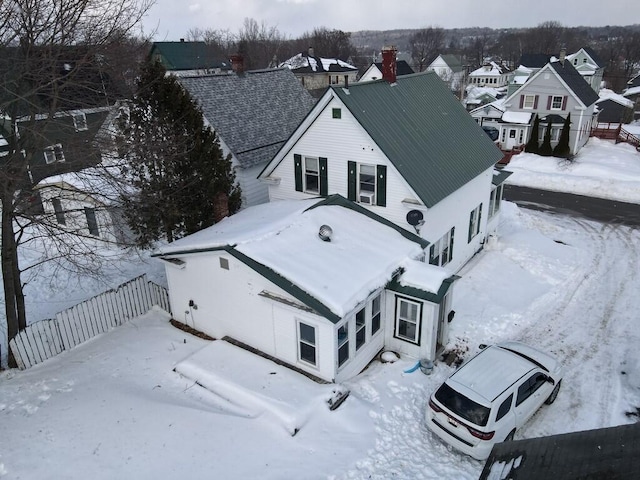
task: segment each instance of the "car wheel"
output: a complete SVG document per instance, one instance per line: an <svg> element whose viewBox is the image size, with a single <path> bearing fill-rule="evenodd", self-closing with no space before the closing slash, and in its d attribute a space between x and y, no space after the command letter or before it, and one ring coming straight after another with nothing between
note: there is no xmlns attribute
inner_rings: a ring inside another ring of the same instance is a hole
<svg viewBox="0 0 640 480"><path fill-rule="evenodd" d="M556 385L550 395L545 402L548 405L552 404L555 400L558 394L561 384L561 379Z"/></svg>
<svg viewBox="0 0 640 480"><path fill-rule="evenodd" d="M513 441L515 433L515 429L508 434L504 441L505 442L509 442Z"/></svg>

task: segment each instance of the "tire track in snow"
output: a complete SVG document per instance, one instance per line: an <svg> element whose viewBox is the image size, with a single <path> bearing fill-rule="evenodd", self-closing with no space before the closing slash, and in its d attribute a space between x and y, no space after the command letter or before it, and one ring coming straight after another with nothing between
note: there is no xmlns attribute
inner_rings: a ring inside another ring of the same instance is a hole
<svg viewBox="0 0 640 480"><path fill-rule="evenodd" d="M612 417L613 399L619 396L619 377L608 374L610 370L599 367L615 360L611 358L611 335L617 319L617 312L633 311L628 308L627 303L636 299L638 288L638 269L640 265L640 253L636 247L637 241L634 237L634 230L620 225L601 224L573 218L575 228L587 233L589 240L588 250L593 252L592 260L579 281L574 285L565 285L567 291L541 312L530 309L529 314L539 315L538 321L521 332L521 340L538 345L557 354L562 360L565 371L564 392L557 401L564 407L560 410L542 409L538 415L568 415L574 424L584 426L585 421L595 428L610 425ZM584 345L586 337L590 339L589 344ZM540 432L544 434L561 432ZM594 392L593 385L598 387Z"/></svg>

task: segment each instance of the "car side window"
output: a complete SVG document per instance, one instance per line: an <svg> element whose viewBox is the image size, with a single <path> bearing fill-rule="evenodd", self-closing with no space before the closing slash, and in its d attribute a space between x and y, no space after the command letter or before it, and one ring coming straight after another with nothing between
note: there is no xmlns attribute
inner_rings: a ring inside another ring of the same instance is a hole
<svg viewBox="0 0 640 480"><path fill-rule="evenodd" d="M511 394L508 398L503 401L498 410L496 417L496 421L498 421L502 418L510 411L513 398L513 394Z"/></svg>
<svg viewBox="0 0 640 480"><path fill-rule="evenodd" d="M525 400L530 396L547 381L547 377L543 373L537 372L530 377L524 382L520 385L518 389L518 393L516 401L516 406L518 406Z"/></svg>

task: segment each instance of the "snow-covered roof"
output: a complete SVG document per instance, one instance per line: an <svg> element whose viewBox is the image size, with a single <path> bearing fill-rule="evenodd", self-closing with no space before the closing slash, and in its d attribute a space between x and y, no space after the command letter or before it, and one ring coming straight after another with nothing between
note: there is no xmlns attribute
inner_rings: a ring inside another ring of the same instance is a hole
<svg viewBox="0 0 640 480"><path fill-rule="evenodd" d="M485 65L473 71L469 76L500 76L506 72L506 67L499 65L492 61Z"/></svg>
<svg viewBox="0 0 640 480"><path fill-rule="evenodd" d="M529 124L532 114L531 112L516 112L506 111L502 116L502 121L506 123L525 124Z"/></svg>
<svg viewBox="0 0 640 480"><path fill-rule="evenodd" d="M618 94L613 91L609 89L601 89L598 94L600 98L596 103L599 103L606 100L610 100L630 108L633 108L634 102L626 98L622 95Z"/></svg>
<svg viewBox="0 0 640 480"><path fill-rule="evenodd" d="M296 55L283 62L279 66L280 68L285 67L294 70L309 68L312 72L325 72L334 71L357 70L355 66L336 58L326 58L311 56L302 53Z"/></svg>
<svg viewBox="0 0 640 480"><path fill-rule="evenodd" d="M340 319L373 291L385 286L401 268L411 264L411 259L421 255L426 242L413 234L396 226L336 195L326 200L294 200L273 202L248 208L206 229L162 247L156 252L156 256L180 255L220 249L236 252L269 269L321 303ZM430 271L419 273L418 267L410 266L412 283L427 282L418 288L436 294L440 286L436 280L445 278ZM329 225L333 232L330 241L323 241L318 234L322 225Z"/></svg>
<svg viewBox="0 0 640 480"><path fill-rule="evenodd" d="M626 90L623 94L624 97L629 97L627 96L635 95L640 93L640 86L636 87L633 87Z"/></svg>

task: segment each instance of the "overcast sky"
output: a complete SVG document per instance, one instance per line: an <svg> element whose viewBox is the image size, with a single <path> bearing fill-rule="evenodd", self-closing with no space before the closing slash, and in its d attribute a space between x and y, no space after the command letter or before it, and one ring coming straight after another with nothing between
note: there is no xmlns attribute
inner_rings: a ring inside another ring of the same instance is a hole
<svg viewBox="0 0 640 480"><path fill-rule="evenodd" d="M236 34L241 28L245 18L252 18L270 27L277 27L281 34L294 38L318 26L346 31L418 28L433 26L445 28L468 27L532 27L549 20L557 21L566 26L581 26L628 25L640 22L640 9L636 0L518 0L514 1L496 0L157 0L143 24L147 34L156 29L155 40L178 40L184 37L190 29L196 27L228 30Z"/></svg>

